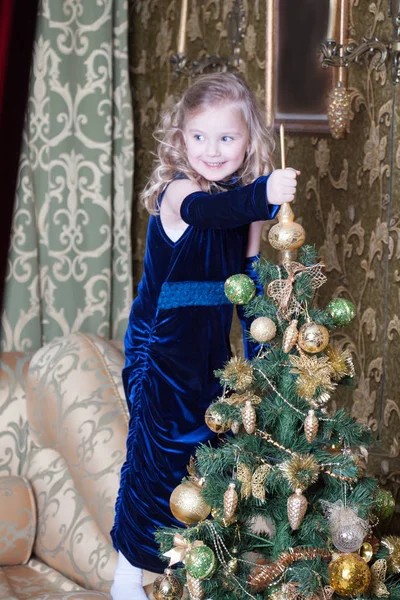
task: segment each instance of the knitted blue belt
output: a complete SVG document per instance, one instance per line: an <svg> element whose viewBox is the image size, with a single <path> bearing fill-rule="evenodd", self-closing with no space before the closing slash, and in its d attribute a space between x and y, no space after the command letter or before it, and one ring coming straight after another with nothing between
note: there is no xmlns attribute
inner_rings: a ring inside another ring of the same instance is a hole
<svg viewBox="0 0 400 600"><path fill-rule="evenodd" d="M224 292L224 282L183 281L181 282L165 282L162 286L158 301L158 307L161 309L167 309L190 306L215 306L231 304Z"/></svg>

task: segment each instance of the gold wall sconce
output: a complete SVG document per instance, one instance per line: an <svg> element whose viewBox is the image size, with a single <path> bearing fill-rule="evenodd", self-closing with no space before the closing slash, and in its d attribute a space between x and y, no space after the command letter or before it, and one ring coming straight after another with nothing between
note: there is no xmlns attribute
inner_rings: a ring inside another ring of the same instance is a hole
<svg viewBox="0 0 400 600"><path fill-rule="evenodd" d="M338 43L333 39L328 39L321 47L323 58L322 62L323 66L345 67L349 66L352 62L360 62L361 59L367 56L372 56L371 63L372 68L379 70L383 68L389 56L392 64L392 78L393 84L399 83L400 79L400 0L390 0L389 9L389 15L392 19L394 30L393 39L387 43L382 42L376 38L370 39L363 37L358 45L354 43Z"/></svg>
<svg viewBox="0 0 400 600"><path fill-rule="evenodd" d="M336 87L332 91L328 99L328 118L333 138L342 138L347 128L350 110L350 96L345 87L342 74L351 63L361 63L361 61L370 59L370 68L380 70L384 68L389 57L391 61L391 71L393 84L397 84L400 80L400 0L390 0L389 9L389 15L393 21L394 32L392 40L386 43L376 38L362 38L359 44L345 41L341 35L338 41L334 31L330 28L327 41L321 44L322 66L326 68L330 66L339 68L339 80ZM347 17L346 0L330 0L331 10L335 11L340 2L341 21ZM345 30L342 26L341 32Z"/></svg>
<svg viewBox="0 0 400 600"><path fill-rule="evenodd" d="M227 23L228 37L231 42L232 51L230 57L223 57L216 55L207 55L195 60L190 59L186 54L187 23L188 17L188 0L181 0L180 23L179 28L177 54L171 56L170 61L174 66L174 72L179 75L191 78L211 70L226 71L232 68L238 68L241 60L240 55L240 46L245 34L246 24L246 13L245 13L242 0L234 0L231 10L227 16Z"/></svg>

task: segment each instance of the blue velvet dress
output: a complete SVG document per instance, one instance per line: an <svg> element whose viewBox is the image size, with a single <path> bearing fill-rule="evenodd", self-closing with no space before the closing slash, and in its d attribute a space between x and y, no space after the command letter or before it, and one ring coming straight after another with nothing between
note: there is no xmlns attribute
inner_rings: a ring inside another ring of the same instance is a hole
<svg viewBox="0 0 400 600"><path fill-rule="evenodd" d="M126 361L122 376L130 414L126 461L122 467L115 521L111 534L115 548L121 551L131 564L161 574L166 565L159 557L154 535L155 528L181 524L170 513L169 499L173 490L187 473L186 466L198 443L208 443L216 435L205 425L204 414L208 406L221 392L219 382L214 375L214 370L221 368L231 355L229 339L233 307L223 293L224 281L233 274L246 272L252 276L251 264L255 257L246 259L249 223L273 218L279 208L266 202L266 177L260 177L251 184L215 194L195 192L184 199L181 209L182 219L189 225L177 242L173 243L163 230L160 216L150 216L143 276L130 315L125 340Z"/></svg>

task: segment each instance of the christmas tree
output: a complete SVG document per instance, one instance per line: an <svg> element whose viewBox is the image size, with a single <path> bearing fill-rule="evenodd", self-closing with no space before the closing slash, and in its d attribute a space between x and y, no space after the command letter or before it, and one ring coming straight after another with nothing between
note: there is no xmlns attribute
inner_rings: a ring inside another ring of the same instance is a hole
<svg viewBox="0 0 400 600"><path fill-rule="evenodd" d="M233 276L225 283L226 292L231 301L246 305L247 316L254 317L250 331L252 339L260 344L259 353L250 361L234 356L218 373L224 391L207 410L204 420L213 431L224 434L218 447L200 446L188 469L188 477L173 492L170 503L172 512L186 526L162 530L157 535L162 554L172 567L155 581L153 593L156 600L176 600L183 595L192 599L233 600L263 599L284 600L347 598L400 598L400 538L389 536L379 538L375 527L394 510L392 494L378 487L377 480L365 475L371 435L370 430L357 423L342 409L335 412L330 411L330 399L338 386L349 383L354 375L351 353L333 342L333 331L349 323L354 316L354 306L344 298L332 299L323 311L315 307L315 293L327 278L312 246L304 246L304 229L294 222L290 206L286 203L280 210L277 224L270 230L269 239L272 245L281 251L282 260L279 266L262 258L254 267L265 291L264 295L255 295L254 281L242 274Z"/></svg>

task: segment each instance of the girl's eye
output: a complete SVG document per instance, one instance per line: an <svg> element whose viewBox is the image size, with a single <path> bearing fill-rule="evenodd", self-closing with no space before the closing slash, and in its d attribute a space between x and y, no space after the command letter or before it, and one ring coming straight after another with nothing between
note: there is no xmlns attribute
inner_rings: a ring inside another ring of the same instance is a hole
<svg viewBox="0 0 400 600"><path fill-rule="evenodd" d="M204 136L199 134L195 134L197 135L194 135L195 140L202 141L204 140Z"/></svg>
<svg viewBox="0 0 400 600"><path fill-rule="evenodd" d="M226 142L227 141L231 141L233 138L230 136L223 136L222 139L222 141Z"/></svg>

